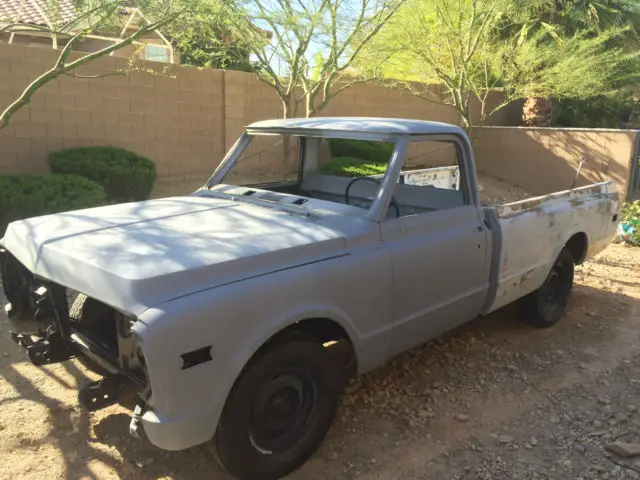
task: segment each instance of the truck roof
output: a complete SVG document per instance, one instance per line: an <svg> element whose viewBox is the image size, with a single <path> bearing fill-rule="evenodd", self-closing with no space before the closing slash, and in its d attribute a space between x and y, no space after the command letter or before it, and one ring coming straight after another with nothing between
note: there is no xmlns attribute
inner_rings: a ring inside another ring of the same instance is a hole
<svg viewBox="0 0 640 480"><path fill-rule="evenodd" d="M464 130L457 126L444 123L411 119L364 117L319 117L317 118L301 118L266 120L253 123L248 126L248 130L276 131L293 130L366 133L373 133L387 135L396 135L401 134L412 135L435 134L464 134Z"/></svg>

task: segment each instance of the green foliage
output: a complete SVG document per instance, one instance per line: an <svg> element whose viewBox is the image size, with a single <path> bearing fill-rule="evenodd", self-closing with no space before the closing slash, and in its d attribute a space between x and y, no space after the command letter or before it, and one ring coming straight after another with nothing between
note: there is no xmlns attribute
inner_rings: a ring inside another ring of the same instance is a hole
<svg viewBox="0 0 640 480"><path fill-rule="evenodd" d="M361 57L359 67L375 58L388 59L381 68L382 76L389 82L421 99L450 106L460 115L462 126L469 131L473 123L481 124L507 103L489 99L490 92L502 84L505 50L512 45L496 43L494 33L501 19L502 0L408 0ZM479 108L472 112L472 102L477 100Z"/></svg>
<svg viewBox="0 0 640 480"><path fill-rule="evenodd" d="M424 100L452 106L461 117L461 124L468 130L471 124L480 125L505 104L488 100L487 92L499 88L509 101L528 97L579 100L611 95L622 87L640 81L640 51L638 39L640 28L640 3L635 0L485 0L407 0L392 21L388 23L360 58L360 63L366 63L372 58L389 56L381 71L385 80Z"/></svg>
<svg viewBox="0 0 640 480"><path fill-rule="evenodd" d="M557 127L602 128L626 128L640 117L640 104L630 93L621 92L611 95L604 95L592 98L582 99L567 98L556 101L554 105L552 126Z"/></svg>
<svg viewBox="0 0 640 480"><path fill-rule="evenodd" d="M624 240L631 245L640 246L640 200L636 200L636 201L624 204L621 213L621 220L623 224L626 223L634 231Z"/></svg>
<svg viewBox="0 0 640 480"><path fill-rule="evenodd" d="M147 199L153 188L156 178L155 164L150 160L135 153L121 148L96 146L97 147L83 147L57 151L49 155L49 164L53 173L78 175L98 183L104 187L108 200L113 203L132 201L138 201Z"/></svg>
<svg viewBox="0 0 640 480"><path fill-rule="evenodd" d="M587 99L603 95L610 95L623 86L638 82L640 78L640 50L627 52L621 47L616 46L616 40L622 33L621 29L613 28L601 32L596 35L587 31L563 38L558 42L547 42L545 32L540 32L521 44L508 61L509 72L506 81L517 97L526 97Z"/></svg>
<svg viewBox="0 0 640 480"><path fill-rule="evenodd" d="M181 63L206 68L227 69L249 71L254 70L249 58L251 51L250 39L243 30L237 26L239 17L246 15L230 2L215 0L175 0L177 5L188 10L188 14L180 17L166 27L163 31L180 53Z"/></svg>
<svg viewBox="0 0 640 480"><path fill-rule="evenodd" d="M523 37L543 31L548 35L549 40L558 39L562 36L571 36L581 32L597 32L614 27L626 28L621 40L626 43L636 43L640 30L640 4L635 0L564 0L560 2L553 0L520 0L516 2L508 2L504 10L501 28L502 38L511 37Z"/></svg>
<svg viewBox="0 0 640 480"><path fill-rule="evenodd" d="M358 158L350 157L335 157L320 167L320 173L330 175L345 177L358 177L380 175L385 173L387 165Z"/></svg>
<svg viewBox="0 0 640 480"><path fill-rule="evenodd" d="M87 179L71 175L42 175L20 174L0 175L0 237L4 234L8 224L15 220L36 216L98 206L106 203L106 198L104 190L100 185Z"/></svg>
<svg viewBox="0 0 640 480"><path fill-rule="evenodd" d="M344 139L331 139L329 142L331 152L333 157L352 157L365 160L372 163L387 165L394 150L394 143Z"/></svg>

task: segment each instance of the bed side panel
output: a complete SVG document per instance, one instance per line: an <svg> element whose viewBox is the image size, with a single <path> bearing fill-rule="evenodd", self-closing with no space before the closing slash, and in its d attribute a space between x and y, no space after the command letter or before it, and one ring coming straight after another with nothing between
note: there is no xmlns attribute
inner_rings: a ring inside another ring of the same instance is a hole
<svg viewBox="0 0 640 480"><path fill-rule="evenodd" d="M616 194L607 193L600 185L587 187L507 205L496 209L493 228L499 228L501 241L499 247L499 259L496 263L498 268L493 274L497 281L494 298L486 308L484 313L490 312L515 301L540 287L546 278L556 258L569 239L577 233L585 233L589 245L606 243L608 226L617 207L613 199Z"/></svg>

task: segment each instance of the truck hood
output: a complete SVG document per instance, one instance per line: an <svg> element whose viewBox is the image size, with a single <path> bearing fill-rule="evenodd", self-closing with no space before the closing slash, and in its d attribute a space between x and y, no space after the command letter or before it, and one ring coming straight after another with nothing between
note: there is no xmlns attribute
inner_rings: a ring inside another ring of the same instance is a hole
<svg viewBox="0 0 640 480"><path fill-rule="evenodd" d="M2 242L7 250L36 275L85 294L131 315L138 315L147 308L187 294L306 263L318 261L344 254L345 247L344 232L337 228L328 228L322 218L307 217L272 208L242 203L224 199L188 196L117 205L44 216L10 223Z"/></svg>

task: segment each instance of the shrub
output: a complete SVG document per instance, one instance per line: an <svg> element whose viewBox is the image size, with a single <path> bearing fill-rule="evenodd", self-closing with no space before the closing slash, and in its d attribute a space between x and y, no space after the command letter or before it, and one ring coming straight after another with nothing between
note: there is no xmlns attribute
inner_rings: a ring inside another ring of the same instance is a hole
<svg viewBox="0 0 640 480"><path fill-rule="evenodd" d="M78 175L98 183L104 187L108 200L113 203L146 200L153 189L156 178L155 164L150 160L135 153L121 148L95 146L97 147L83 147L63 150L52 153L49 157L49 164L53 173Z"/></svg>
<svg viewBox="0 0 640 480"><path fill-rule="evenodd" d="M366 160L370 162L382 164L386 165L389 161L394 149L394 144L386 142L378 142L358 140L342 139L331 139L329 142L330 149L333 157L352 157Z"/></svg>
<svg viewBox="0 0 640 480"><path fill-rule="evenodd" d="M36 216L98 206L106 203L106 196L103 188L99 184L78 176L68 175L41 175L19 174L0 175L0 237L4 234L8 224L15 220Z"/></svg>
<svg viewBox="0 0 640 480"><path fill-rule="evenodd" d="M579 99L563 98L554 100L552 126L557 127L604 128L632 128L637 125L640 108L640 104L631 93L623 91L608 95L603 95L585 99Z"/></svg>
<svg viewBox="0 0 640 480"><path fill-rule="evenodd" d="M321 166L320 173L328 175L332 175L346 177L355 177L380 175L385 173L387 165L351 157L338 157L332 159Z"/></svg>
<svg viewBox="0 0 640 480"><path fill-rule="evenodd" d="M618 236L619 240L622 240L631 245L640 246L640 200L624 204L621 213L621 222L618 229Z"/></svg>

